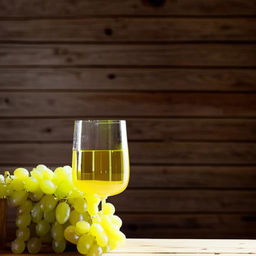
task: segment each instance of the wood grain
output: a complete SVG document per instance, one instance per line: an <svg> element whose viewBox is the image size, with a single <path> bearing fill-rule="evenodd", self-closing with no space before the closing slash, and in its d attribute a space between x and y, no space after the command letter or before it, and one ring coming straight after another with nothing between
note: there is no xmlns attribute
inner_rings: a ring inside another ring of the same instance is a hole
<svg viewBox="0 0 256 256"><path fill-rule="evenodd" d="M116 90L151 91L219 91L239 91L243 92L256 91L256 74L255 69L187 69L160 68L156 69L152 68L90 68L64 68L60 69L52 68L37 69L33 68L11 68L0 68L0 74L1 78L0 83L0 90L42 90L46 89L51 90L60 90L64 89L73 90L107 90L112 91Z"/></svg>
<svg viewBox="0 0 256 256"><path fill-rule="evenodd" d="M127 190L120 195L110 197L109 201L113 203L116 206L117 212L136 213L162 212L169 213L177 212L196 213L227 213L238 212L255 213L256 209L256 191L236 190L174 190L157 190L159 189L151 190L137 190Z"/></svg>
<svg viewBox="0 0 256 256"><path fill-rule="evenodd" d="M232 18L228 19L196 18L111 18L92 18L88 19L78 19L72 20L64 19L58 20L54 19L42 20L35 19L17 20L0 20L0 41L51 42L144 42L151 42L202 41L206 42L213 41L248 41L256 39L256 20L253 18Z"/></svg>
<svg viewBox="0 0 256 256"><path fill-rule="evenodd" d="M104 0L100 0L88 1L78 0L71 3L69 0L58 1L54 1L54 3L50 0L34 0L32 3L28 0L0 0L0 17L65 17L90 16L97 16L114 15L118 16L122 15L159 16L173 15L176 16L182 15L211 16L226 15L224 16L241 15L256 15L256 5L254 1L250 0L228 0L224 1L218 0L211 1L199 0L192 0L188 1L184 0L176 1L163 1L162 5L158 6L157 1L155 1L155 6L147 1L133 0L128 0L124 2L120 2L119 0L113 0L106 4ZM99 8L99 6L104 6L104 8Z"/></svg>
<svg viewBox="0 0 256 256"><path fill-rule="evenodd" d="M129 143L131 162L133 164L161 164L190 165L256 165L256 143L223 143L205 142L201 143L183 142L134 142ZM33 165L41 163L49 165L71 164L71 155L72 143L8 143L6 144L1 144L0 159L0 164L5 165Z"/></svg>
<svg viewBox="0 0 256 256"><path fill-rule="evenodd" d="M140 238L144 237L149 238L190 238L192 237L196 239L205 238L251 238L256 237L255 227L256 229L256 219L255 214L206 214L139 214L141 215L133 214L119 214L123 221L123 225L122 229L128 237Z"/></svg>
<svg viewBox="0 0 256 256"><path fill-rule="evenodd" d="M122 118L131 116L136 117L203 117L256 117L256 93L245 93L230 93L226 94L216 93L179 93L145 92L115 92L111 93L93 92L41 92L40 94L33 92L2 92L0 96L0 117L56 117L81 116L85 119L89 117L101 116L105 118L110 117L122 116Z"/></svg>
<svg viewBox="0 0 256 256"><path fill-rule="evenodd" d="M132 164L129 186L128 188L147 188L152 190L156 188L163 189L170 189L179 188L190 189L194 188L207 189L255 189L256 181L256 166L169 166L133 165ZM4 174L4 171L9 171L11 174L19 165L2 166L0 168L0 173ZM30 170L36 166L31 165L29 166L22 166ZM58 166L56 165L48 166L53 170Z"/></svg>
<svg viewBox="0 0 256 256"><path fill-rule="evenodd" d="M180 44L158 45L130 45L125 44L109 45L101 45L89 44L85 45L79 44L42 44L2 44L0 50L0 65L5 66L17 66L21 65L40 66L56 65L61 66L87 65L91 66L98 65L104 65L109 66L113 65L128 66L186 66L193 67L197 66L210 67L256 67L256 47L252 44L236 44L232 45L224 44Z"/></svg>
<svg viewBox="0 0 256 256"><path fill-rule="evenodd" d="M251 141L256 141L256 119L222 119L198 118L194 119L190 118L176 118L164 119L158 118L154 119L150 118L147 119L143 118L135 119L127 118L128 137L130 141L182 141L186 142L193 141L231 141L236 142ZM22 119L16 118L14 119L1 119L0 124L0 142L71 142L73 138L73 127L75 118L68 118L64 119L60 118L56 119L45 118L35 119Z"/></svg>

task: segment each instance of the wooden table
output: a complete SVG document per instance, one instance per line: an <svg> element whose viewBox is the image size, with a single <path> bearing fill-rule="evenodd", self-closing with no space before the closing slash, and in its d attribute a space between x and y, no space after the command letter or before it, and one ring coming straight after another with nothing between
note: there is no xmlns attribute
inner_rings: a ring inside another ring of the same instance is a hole
<svg viewBox="0 0 256 256"><path fill-rule="evenodd" d="M175 256L209 256L213 255L236 256L256 255L256 240L224 240L226 239L218 240L211 240L189 239L128 239L128 240L125 246L121 248L110 253L104 254L107 256L130 256L134 255L143 256L151 256L149 255L158 256L172 255ZM8 252L0 252L0 256L8 256L13 255ZM62 255L79 255L76 253L68 252ZM46 254L40 254L40 256L53 255L48 253ZM26 254L32 256L32 254Z"/></svg>

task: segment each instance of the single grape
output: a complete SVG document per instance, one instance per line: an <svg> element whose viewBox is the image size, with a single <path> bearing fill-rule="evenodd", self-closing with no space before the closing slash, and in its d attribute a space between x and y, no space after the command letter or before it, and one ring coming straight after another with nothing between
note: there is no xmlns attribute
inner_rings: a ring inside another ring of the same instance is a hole
<svg viewBox="0 0 256 256"><path fill-rule="evenodd" d="M32 201L28 199L29 200L25 200L19 207L18 210L18 214L26 213L30 213L31 209L32 211L33 206Z"/></svg>
<svg viewBox="0 0 256 256"><path fill-rule="evenodd" d="M70 214L69 221L72 225L76 225L77 222L80 221L84 220L84 214L79 213L75 210L72 210Z"/></svg>
<svg viewBox="0 0 256 256"><path fill-rule="evenodd" d="M64 251L66 247L66 242L63 238L63 240L53 240L52 243L52 247L55 253L60 253L64 252Z"/></svg>
<svg viewBox="0 0 256 256"><path fill-rule="evenodd" d="M69 175L64 168L60 167L59 167L55 169L53 178L53 182L57 185L58 185L62 182L68 180L69 180L70 176L69 178Z"/></svg>
<svg viewBox="0 0 256 256"><path fill-rule="evenodd" d="M30 199L33 201L39 201L43 196L44 195L42 191L37 191L39 192L34 192L30 194Z"/></svg>
<svg viewBox="0 0 256 256"><path fill-rule="evenodd" d="M24 184L25 189L29 192L34 192L32 193L39 191L39 181L34 177L27 177L29 178L25 179Z"/></svg>
<svg viewBox="0 0 256 256"><path fill-rule="evenodd" d="M40 183L40 187L43 193L48 194L53 194L55 191L57 187L56 186L51 180L45 179L43 180L41 180Z"/></svg>
<svg viewBox="0 0 256 256"><path fill-rule="evenodd" d="M80 254L85 254L83 255L87 254L91 247L94 241L94 237L90 235L86 234L84 235L82 235L78 240L77 245L77 249Z"/></svg>
<svg viewBox="0 0 256 256"><path fill-rule="evenodd" d="M56 220L59 222L57 223L63 224L69 219L70 215L70 207L66 202L62 202L60 203L59 203L56 209Z"/></svg>
<svg viewBox="0 0 256 256"><path fill-rule="evenodd" d="M14 177L18 179L24 179L28 177L29 176L29 172L24 168L19 168L15 170L14 173Z"/></svg>
<svg viewBox="0 0 256 256"><path fill-rule="evenodd" d="M85 221L86 221L91 224L92 222L91 216L90 216L88 212L86 212L82 214L84 222Z"/></svg>
<svg viewBox="0 0 256 256"><path fill-rule="evenodd" d="M2 198L6 196L6 185L2 184L0 184L0 198Z"/></svg>
<svg viewBox="0 0 256 256"><path fill-rule="evenodd" d="M36 166L36 170L40 171L41 172L46 169L48 169L46 165L40 164Z"/></svg>
<svg viewBox="0 0 256 256"><path fill-rule="evenodd" d="M31 213L32 221L36 223L39 223L43 216L43 212L41 208L40 209L40 204L38 203L36 204L35 204L31 211Z"/></svg>
<svg viewBox="0 0 256 256"><path fill-rule="evenodd" d="M55 221L55 210L50 210L52 211L46 211L44 212L44 216L43 216L45 220L49 223L54 223Z"/></svg>
<svg viewBox="0 0 256 256"><path fill-rule="evenodd" d="M88 212L91 216L99 214L98 213L98 204L97 203L93 203L89 202L91 203L88 202L87 206L87 210Z"/></svg>
<svg viewBox="0 0 256 256"><path fill-rule="evenodd" d="M110 220L114 226L118 229L121 228L122 224L122 222L121 218L116 215L112 215L114 216L110 216Z"/></svg>
<svg viewBox="0 0 256 256"><path fill-rule="evenodd" d="M102 210L103 214L108 215L113 215L115 212L115 208L113 204L109 203L104 203L102 206Z"/></svg>
<svg viewBox="0 0 256 256"><path fill-rule="evenodd" d="M104 232L104 230L101 225L97 223L93 223L90 228L90 234L94 236L97 236L98 233Z"/></svg>
<svg viewBox="0 0 256 256"><path fill-rule="evenodd" d="M14 240L11 244L11 248L12 252L16 254L20 254L23 253L24 249L25 251L25 243L24 241L20 239L18 239Z"/></svg>
<svg viewBox="0 0 256 256"><path fill-rule="evenodd" d="M112 230L110 235L111 239L109 240L109 244L111 248L111 249L115 249L115 248L120 246L123 245L126 239L126 236L121 231L117 230L113 229L115 230Z"/></svg>
<svg viewBox="0 0 256 256"><path fill-rule="evenodd" d="M4 176L1 174L0 175L0 184L4 184L5 182Z"/></svg>
<svg viewBox="0 0 256 256"><path fill-rule="evenodd" d="M87 254L87 256L101 256L103 252L102 248L95 243L93 243L89 250Z"/></svg>
<svg viewBox="0 0 256 256"><path fill-rule="evenodd" d="M57 222L55 222L52 227L51 231L51 235L53 239L57 241L65 239L64 238L64 229L63 225L62 225Z"/></svg>
<svg viewBox="0 0 256 256"><path fill-rule="evenodd" d="M29 226L31 222L31 218L30 214L22 213L24 214L22 214L18 216L17 215L16 222L16 226L20 228L24 228L28 226L28 224Z"/></svg>
<svg viewBox="0 0 256 256"><path fill-rule="evenodd" d="M71 194L73 186L71 182L66 180L62 182L58 185L58 186L54 194L55 194L55 196L61 199L61 198L65 198L69 196Z"/></svg>
<svg viewBox="0 0 256 256"><path fill-rule="evenodd" d="M10 184L9 184L11 189L15 191L20 191L24 189L24 185L23 180L15 178L15 179L12 180Z"/></svg>
<svg viewBox="0 0 256 256"><path fill-rule="evenodd" d="M107 246L108 242L108 240L109 240L107 235L104 231L102 232L98 232L96 235L96 240L98 245L102 247L103 247Z"/></svg>
<svg viewBox="0 0 256 256"><path fill-rule="evenodd" d="M33 169L30 173L33 178L34 178L38 181L42 180L43 179L43 175L42 175L41 171L37 170L38 169Z"/></svg>
<svg viewBox="0 0 256 256"><path fill-rule="evenodd" d="M73 201L73 206L76 211L80 213L84 213L87 209L87 204L85 200L86 199L80 198L75 198Z"/></svg>
<svg viewBox="0 0 256 256"><path fill-rule="evenodd" d="M84 221L78 221L76 224L75 228L75 232L79 235L82 235L89 232L90 228L90 224L88 222Z"/></svg>
<svg viewBox="0 0 256 256"><path fill-rule="evenodd" d="M53 210L56 206L57 202L57 199L52 195L46 195L41 199L40 203L41 201L41 208L42 206L44 211L49 211Z"/></svg>
<svg viewBox="0 0 256 256"><path fill-rule="evenodd" d="M71 225L67 227L66 227L64 231L64 235L65 239L71 243L76 244L77 244L79 237L76 233L75 230L75 226Z"/></svg>
<svg viewBox="0 0 256 256"><path fill-rule="evenodd" d="M53 171L48 168L47 168L43 170L42 169L42 174L44 179L52 180L54 176L54 175Z"/></svg>
<svg viewBox="0 0 256 256"><path fill-rule="evenodd" d="M27 244L27 248L29 252L29 253L34 254L36 254L40 252L42 245L41 240L38 238L34 237L30 239Z"/></svg>
<svg viewBox="0 0 256 256"><path fill-rule="evenodd" d="M24 227L24 228L17 229L16 234L17 239L22 239L20 240L27 241L30 237L30 229L28 227Z"/></svg>
<svg viewBox="0 0 256 256"><path fill-rule="evenodd" d="M46 235L49 232L50 228L50 224L45 220L41 220L41 221L37 223L36 228L36 234L41 237L42 236Z"/></svg>
<svg viewBox="0 0 256 256"><path fill-rule="evenodd" d="M12 206L18 206L22 204L27 198L28 197L28 193L25 191L14 191L10 196L9 201Z"/></svg>

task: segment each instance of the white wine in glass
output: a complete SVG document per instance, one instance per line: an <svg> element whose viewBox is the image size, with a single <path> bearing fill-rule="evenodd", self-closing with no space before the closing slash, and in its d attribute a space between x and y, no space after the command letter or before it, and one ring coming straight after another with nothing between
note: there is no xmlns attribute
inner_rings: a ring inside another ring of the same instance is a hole
<svg viewBox="0 0 256 256"><path fill-rule="evenodd" d="M73 147L73 157L72 161L73 179L75 186L81 191L86 193L97 194L103 199L120 193L124 191L128 185L130 169L129 162L129 157L127 137L126 126L126 121L122 120L75 120Z"/></svg>

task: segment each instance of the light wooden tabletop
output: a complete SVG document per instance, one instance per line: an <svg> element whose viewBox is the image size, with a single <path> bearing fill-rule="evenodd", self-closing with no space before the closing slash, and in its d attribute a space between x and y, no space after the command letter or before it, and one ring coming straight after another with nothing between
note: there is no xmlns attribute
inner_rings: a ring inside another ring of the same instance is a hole
<svg viewBox="0 0 256 256"><path fill-rule="evenodd" d="M233 240L225 239L219 240L211 239L213 240L187 239L128 239L126 244L121 248L110 253L105 254L103 255L110 256L130 256L135 255L144 256L148 256L152 255L157 256L171 255L176 256L217 256L215 255L230 256L232 255L237 256L256 255L256 240ZM7 256L14 255L7 252L0 252L0 256ZM76 253L68 252L62 255L79 255ZM52 254L46 253L39 255L42 256L50 255ZM31 253L27 255L33 256Z"/></svg>

